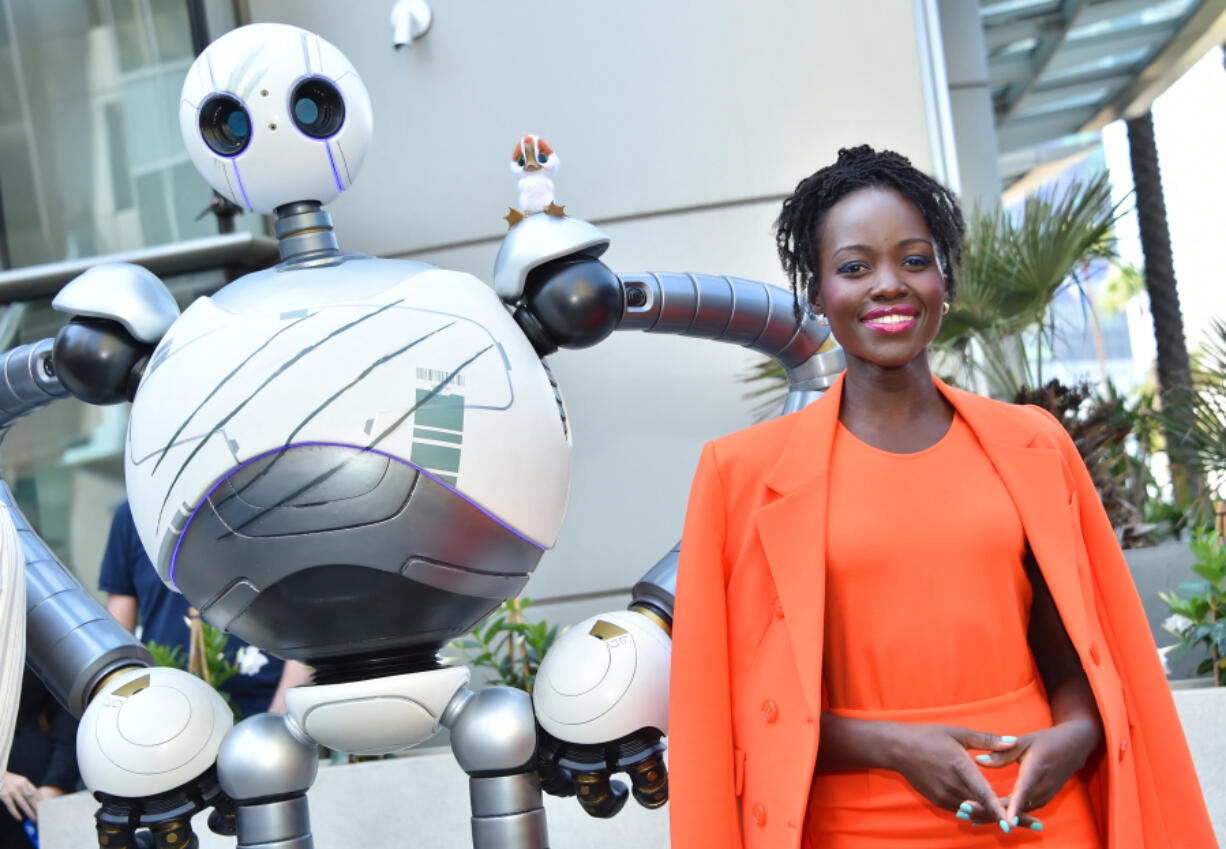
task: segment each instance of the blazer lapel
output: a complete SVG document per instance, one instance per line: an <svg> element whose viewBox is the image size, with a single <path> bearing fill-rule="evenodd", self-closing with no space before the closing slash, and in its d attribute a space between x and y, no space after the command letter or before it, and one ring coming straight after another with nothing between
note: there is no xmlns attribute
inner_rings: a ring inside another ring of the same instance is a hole
<svg viewBox="0 0 1226 849"><path fill-rule="evenodd" d="M815 718L821 710L820 688L824 622L826 524L829 461L838 414L843 380L841 376L822 398L797 414L797 421L778 460L766 478L766 485L779 497L756 510L755 518L759 536L780 600L793 649L799 680Z"/></svg>
<svg viewBox="0 0 1226 849"><path fill-rule="evenodd" d="M938 386L974 432L1009 493L1018 511L1027 540L1073 644L1082 647L1089 642L1089 630L1077 570L1076 538L1069 504L1070 492L1062 457L1057 449L1034 444L1039 431L1029 427L1017 415L1004 415L996 403L968 393L952 390L938 380Z"/></svg>

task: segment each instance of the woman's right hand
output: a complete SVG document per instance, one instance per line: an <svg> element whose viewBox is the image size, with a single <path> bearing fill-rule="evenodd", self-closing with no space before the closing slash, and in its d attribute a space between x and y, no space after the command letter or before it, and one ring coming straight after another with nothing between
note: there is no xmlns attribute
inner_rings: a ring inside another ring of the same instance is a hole
<svg viewBox="0 0 1226 849"><path fill-rule="evenodd" d="M1007 751L1016 745L1016 739L954 726L923 724L892 723L886 738L889 742L886 766L898 772L923 796L937 806L947 810L965 812L964 802L977 802L999 822L1007 832L1013 825L1006 822L1006 808L971 755L970 750L993 752Z"/></svg>
<svg viewBox="0 0 1226 849"><path fill-rule="evenodd" d="M27 818L36 822L36 807L38 800L38 790L25 776L7 771L0 786L0 800L16 821L20 822Z"/></svg>

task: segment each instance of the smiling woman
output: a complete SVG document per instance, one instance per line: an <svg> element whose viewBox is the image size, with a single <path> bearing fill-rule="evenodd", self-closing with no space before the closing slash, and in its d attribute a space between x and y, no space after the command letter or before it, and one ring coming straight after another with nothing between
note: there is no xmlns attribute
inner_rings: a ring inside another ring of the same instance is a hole
<svg viewBox="0 0 1226 849"><path fill-rule="evenodd" d="M674 630L670 750L673 847L985 848L1038 841L1068 849L1215 846L1213 832L1141 607L1093 484L1063 428L1038 408L1005 405L947 387L931 374L926 355L953 291L964 223L952 194L897 154L858 147L800 183L782 209L776 239L802 315L807 307L822 315L846 353L846 374L811 407L708 444L695 478L681 551Z"/></svg>

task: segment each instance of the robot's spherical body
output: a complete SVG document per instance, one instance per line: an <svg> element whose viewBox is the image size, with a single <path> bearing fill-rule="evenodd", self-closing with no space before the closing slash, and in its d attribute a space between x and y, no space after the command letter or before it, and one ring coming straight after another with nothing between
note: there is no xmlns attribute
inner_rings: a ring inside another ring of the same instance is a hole
<svg viewBox="0 0 1226 849"><path fill-rule="evenodd" d="M434 650L518 591L559 532L569 485L570 441L560 396L539 359L494 292L474 277L409 261L338 257L328 264L254 273L188 308L165 336L151 359L132 407L126 456L126 480L137 530L164 580L181 590L209 621L279 655L310 660Z"/></svg>
<svg viewBox="0 0 1226 849"><path fill-rule="evenodd" d="M243 208L265 214L286 203L307 200L329 203L351 185L364 159L372 134L372 110L367 90L351 64L339 50L313 33L283 24L252 24L225 34L202 52L189 70L180 99L180 131L194 165L214 189Z"/></svg>

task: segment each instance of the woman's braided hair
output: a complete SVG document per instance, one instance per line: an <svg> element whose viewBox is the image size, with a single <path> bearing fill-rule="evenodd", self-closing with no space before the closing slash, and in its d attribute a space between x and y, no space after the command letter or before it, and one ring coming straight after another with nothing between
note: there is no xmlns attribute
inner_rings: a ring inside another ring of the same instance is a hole
<svg viewBox="0 0 1226 849"><path fill-rule="evenodd" d="M796 300L795 309L799 321L817 293L820 282L818 259L820 233L825 215L839 200L858 190L872 187L893 189L914 204L925 220L932 238L936 260L945 278L948 295L953 297L955 286L954 271L960 264L965 226L962 214L953 194L937 181L915 168L906 157L891 151L877 151L865 144L856 147L840 149L836 162L803 179L785 201L775 226L778 253Z"/></svg>

